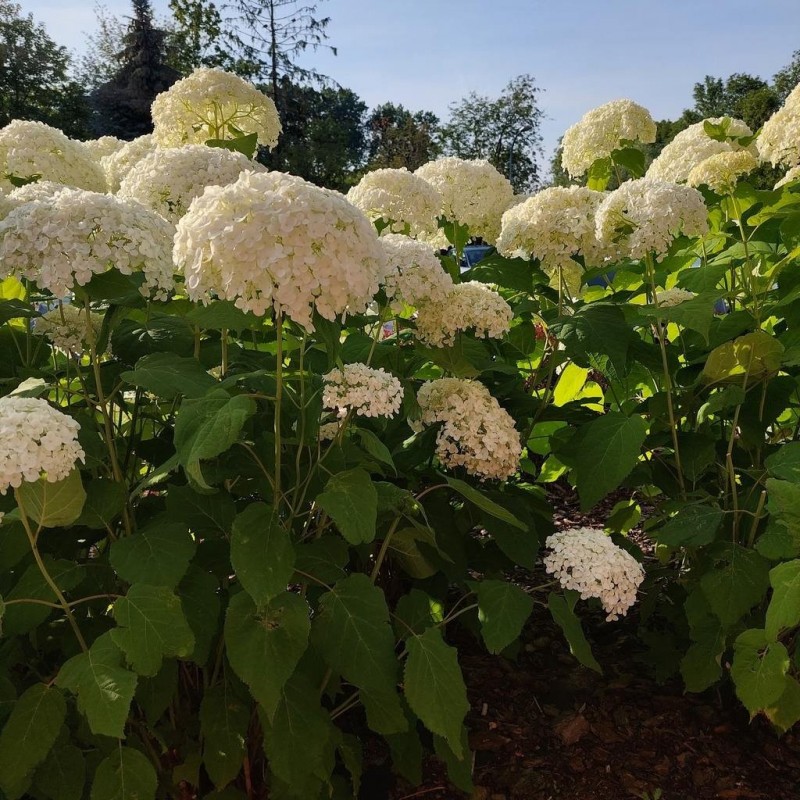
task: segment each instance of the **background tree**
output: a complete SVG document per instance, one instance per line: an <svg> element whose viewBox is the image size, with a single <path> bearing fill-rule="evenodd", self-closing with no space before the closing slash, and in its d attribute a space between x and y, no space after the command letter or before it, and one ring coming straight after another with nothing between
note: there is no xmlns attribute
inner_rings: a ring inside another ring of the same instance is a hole
<svg viewBox="0 0 800 800"><path fill-rule="evenodd" d="M0 0L0 128L14 119L36 120L61 128L68 136L85 137L88 132L88 106L81 86L68 76L70 58L67 50L54 42L47 33L43 25L36 23L31 15L23 16L19 4Z"/></svg>
<svg viewBox="0 0 800 800"><path fill-rule="evenodd" d="M474 92L450 106L450 119L442 130L442 139L445 152L464 158L486 158L510 179L516 191L531 191L540 185L541 177L539 162L542 137L540 131L543 113L538 104L539 89L531 75L520 75L509 82L497 99L479 95Z"/></svg>
<svg viewBox="0 0 800 800"><path fill-rule="evenodd" d="M118 66L110 80L100 85L90 94L93 113L92 126L95 135L114 135L124 139L131 139L152 131L150 107L156 95L170 87L180 77L180 73L166 63L166 32L153 26L152 9L149 0L133 0L133 16L123 39L123 49L117 54Z"/></svg>
<svg viewBox="0 0 800 800"><path fill-rule="evenodd" d="M272 169L290 172L318 185L344 191L357 180L357 172L363 165L366 153L366 131L364 121L367 107L353 91L339 87L323 87L319 89L309 86L301 86L284 77L280 82L277 105L284 130L275 149L261 152L260 160Z"/></svg>
<svg viewBox="0 0 800 800"><path fill-rule="evenodd" d="M693 96L695 103L694 110L700 118L729 116L743 119L755 132L782 103L775 89L762 79L745 73L734 73L725 80L707 75L702 83L696 83L693 90Z"/></svg>
<svg viewBox="0 0 800 800"><path fill-rule="evenodd" d="M788 95L800 82L800 49L793 53L790 63L773 76L773 85L780 102L783 103Z"/></svg>
<svg viewBox="0 0 800 800"><path fill-rule="evenodd" d="M436 115L428 111L411 112L401 105L387 102L373 109L367 120L368 153L369 169L405 167L413 171L423 164L437 157L441 152L441 146L438 140L440 129L440 121Z"/></svg>

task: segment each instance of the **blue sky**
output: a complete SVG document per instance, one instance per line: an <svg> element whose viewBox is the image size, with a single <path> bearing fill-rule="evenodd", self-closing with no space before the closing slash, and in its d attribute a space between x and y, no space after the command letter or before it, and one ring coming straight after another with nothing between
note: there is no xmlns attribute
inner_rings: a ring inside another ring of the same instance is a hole
<svg viewBox="0 0 800 800"><path fill-rule="evenodd" d="M329 0L320 3L320 12L331 17L328 41L339 49L337 58L323 51L308 54L303 61L356 92L370 107L385 101L398 102L413 110L430 109L446 119L448 105L471 91L497 96L509 79L521 73L532 73L543 90L540 103L548 117L542 129L547 159L562 132L591 107L626 96L649 108L656 119L676 117L691 101L692 85L707 74L726 76L733 72L746 72L769 78L800 48L800 0L531 0ZM92 0L19 0L24 10L45 24L54 40L78 50L96 24ZM104 4L112 13L128 14L130 0L105 0ZM164 13L168 0L153 0L157 12Z"/></svg>

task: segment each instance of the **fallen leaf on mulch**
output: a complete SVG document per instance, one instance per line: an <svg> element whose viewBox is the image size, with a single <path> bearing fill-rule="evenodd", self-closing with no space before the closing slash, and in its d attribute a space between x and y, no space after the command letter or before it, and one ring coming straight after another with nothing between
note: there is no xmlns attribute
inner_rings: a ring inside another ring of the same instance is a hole
<svg viewBox="0 0 800 800"><path fill-rule="evenodd" d="M580 741L584 736L590 732L590 724L582 714L578 714L563 720L555 725L554 729L556 733L565 745L570 746Z"/></svg>

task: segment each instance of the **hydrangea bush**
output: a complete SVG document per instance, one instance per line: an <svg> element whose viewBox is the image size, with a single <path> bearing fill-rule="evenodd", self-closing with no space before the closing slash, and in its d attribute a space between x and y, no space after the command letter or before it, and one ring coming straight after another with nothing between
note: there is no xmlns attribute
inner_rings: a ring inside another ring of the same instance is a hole
<svg viewBox="0 0 800 800"><path fill-rule="evenodd" d="M410 172L387 170L366 178L346 197L287 174L263 172L250 159L257 143L273 146L281 126L269 102L234 76L203 70L157 99L155 136L83 145L35 128L43 151L24 149L18 121L0 132L9 184L0 191L0 798L48 800L190 798L352 798L358 794L366 752L385 757L408 782L420 783L426 755L440 759L458 789L471 790L467 696L457 647L474 636L491 652L511 659L530 615L550 614L578 660L599 671L578 614L636 625L659 677L680 674L690 692L730 680L745 707L785 731L800 719L800 515L800 183L791 171L774 191L757 191L745 182L755 156L796 170L796 91L755 141L736 120L708 120L691 137L705 136L673 175L647 173L642 145L655 135L649 112L626 100L589 112L564 140L567 168L589 185L548 191L521 202L489 163L446 158ZM546 489L555 480L573 485L584 511L619 493L604 528L555 531ZM474 236L497 243L497 251L464 272L456 258ZM521 567L538 572L528 586L509 579ZM450 242L454 255L435 255L432 240ZM606 193L612 173L632 178Z"/></svg>

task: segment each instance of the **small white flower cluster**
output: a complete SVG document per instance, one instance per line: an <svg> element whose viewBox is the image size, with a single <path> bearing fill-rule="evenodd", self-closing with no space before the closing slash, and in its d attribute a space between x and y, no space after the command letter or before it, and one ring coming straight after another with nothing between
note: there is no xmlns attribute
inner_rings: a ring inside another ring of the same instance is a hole
<svg viewBox="0 0 800 800"><path fill-rule="evenodd" d="M607 614L607 621L613 621L626 614L635 602L638 589L644 578L644 571L640 563L630 554L616 545L602 530L583 527L571 529L555 533L547 538L545 546L552 551L543 559L546 572L557 578L563 588L580 592L581 599L598 598Z"/></svg>
<svg viewBox="0 0 800 800"><path fill-rule="evenodd" d="M575 178L584 175L596 160L608 157L615 150L621 147L623 141L649 143L654 142L656 137L656 126L648 110L628 99L622 99L607 103L591 110L565 132L562 141L562 164L571 177Z"/></svg>
<svg viewBox="0 0 800 800"><path fill-rule="evenodd" d="M798 84L788 96L783 106L764 123L756 143L761 160L768 161L774 165L783 165L790 168L800 166L800 84Z"/></svg>
<svg viewBox="0 0 800 800"><path fill-rule="evenodd" d="M346 313L363 313L385 276L385 258L376 233L366 217L339 193L318 187L297 177L277 172L261 173L243 172L236 182L223 187L208 187L178 223L173 258L183 271L188 298L206 303L214 296L235 301L236 306L263 316L271 307L311 331L313 309L330 321Z"/></svg>
<svg viewBox="0 0 800 800"><path fill-rule="evenodd" d="M718 153L702 161L691 170L687 179L688 185L697 187L705 184L718 194L729 194L734 190L740 176L747 174L757 168L758 162L754 155L746 149L738 151Z"/></svg>
<svg viewBox="0 0 800 800"><path fill-rule="evenodd" d="M503 409L485 386L477 381L452 378L443 378L427 382L420 388L417 397L421 410L420 422L413 426L418 430L431 425L442 424L436 440L436 454L441 463L450 469L462 467L470 474L483 479L505 480L517 471L521 453L520 437L515 427L513 418Z"/></svg>
<svg viewBox="0 0 800 800"><path fill-rule="evenodd" d="M120 150L127 142L116 137L112 136L102 136L100 138L81 142L81 144L94 160L98 161L103 158L112 155Z"/></svg>
<svg viewBox="0 0 800 800"><path fill-rule="evenodd" d="M452 280L429 245L400 234L387 234L380 238L380 243L386 255L388 272L384 282L386 294L390 301L392 309L397 313L401 312L405 305L417 307L427 302L442 302L453 288Z"/></svg>
<svg viewBox="0 0 800 800"><path fill-rule="evenodd" d="M276 145L282 129L277 110L273 100L237 75L216 69L198 68L156 97L151 108L154 130L154 141L161 147L174 147L192 143L203 144L210 139L230 139L255 133L259 144L271 148Z"/></svg>
<svg viewBox="0 0 800 800"><path fill-rule="evenodd" d="M174 226L137 202L77 189L63 189L54 195L20 205L0 222L0 278L12 275L30 280L59 298L66 297L76 284L85 285L93 276L114 267L124 274L143 272L146 279L141 291L162 300L174 286L172 261L170 255Z"/></svg>
<svg viewBox="0 0 800 800"><path fill-rule="evenodd" d="M113 193L118 191L122 181L133 167L143 158L153 151L156 146L152 134L146 134L126 143L118 150L111 154L100 159L100 163L104 172L108 191Z"/></svg>
<svg viewBox="0 0 800 800"><path fill-rule="evenodd" d="M677 287L659 291L656 294L656 304L660 307L671 307L676 306L688 300L692 299L696 296L693 292Z"/></svg>
<svg viewBox="0 0 800 800"><path fill-rule="evenodd" d="M663 148L659 155L653 160L646 174L649 179L675 183L683 183L687 180L691 171L705 160L714 155L745 150L755 155L755 145L751 144L745 149L735 139L752 135L752 130L740 119L720 117L702 121L692 125L677 134L673 140ZM703 124L707 121L716 126L725 125L728 139L721 141L709 137Z"/></svg>
<svg viewBox="0 0 800 800"><path fill-rule="evenodd" d="M80 143L69 138L60 131L41 122L15 120L0 130L0 187L9 190L13 185L7 176L29 179L33 178L61 183L69 186L96 191L105 191L105 180L102 170Z"/></svg>
<svg viewBox="0 0 800 800"><path fill-rule="evenodd" d="M84 452L77 439L80 426L74 419L53 408L44 399L7 396L0 399L0 494L6 494L9 487L17 488L25 481L34 482L44 475L49 483L67 478L77 460L84 461Z"/></svg>
<svg viewBox="0 0 800 800"><path fill-rule="evenodd" d="M241 173L246 170L265 171L263 166L247 158L244 154L220 148L201 145L187 145L180 147L155 149L135 164L122 181L116 196L130 198L138 201L175 223L185 214L192 200L202 194L206 187L227 185L236 181Z"/></svg>
<svg viewBox="0 0 800 800"><path fill-rule="evenodd" d="M403 397L403 388L398 378L382 369L375 369L361 363L353 363L332 370L323 376L323 404L324 408L349 411L363 417L393 417L400 411Z"/></svg>
<svg viewBox="0 0 800 800"><path fill-rule="evenodd" d="M607 248L597 239L595 228L595 214L606 194L583 187L574 186L566 188L558 187L547 188L505 212L502 219L502 231L496 247L503 255L527 259L536 258L547 268L552 269L572 260L572 256L582 256L586 266L597 266L604 260Z"/></svg>
<svg viewBox="0 0 800 800"><path fill-rule="evenodd" d="M691 187L658 181L647 177L626 182L607 196L598 209L596 216L596 233L601 241L624 248L632 259L640 259L653 252L658 259L667 252L674 238L681 234L689 236L702 236L708 231L707 211L703 198L699 191Z"/></svg>
<svg viewBox="0 0 800 800"><path fill-rule="evenodd" d="M0 221L12 210L16 207L17 203L6 194L4 190L0 187Z"/></svg>
<svg viewBox="0 0 800 800"><path fill-rule="evenodd" d="M347 200L363 211L372 222L380 220L389 225L387 232L416 234L422 232L433 232L436 228L436 220L442 205L442 198L438 190L422 178L404 168L392 169L378 169L367 173L347 194Z"/></svg>
<svg viewBox="0 0 800 800"><path fill-rule="evenodd" d="M46 337L55 347L68 354L80 355L84 349L84 344L87 340L86 310L82 307L69 304L63 304L59 307L54 308L35 320L34 327L35 332ZM89 319L95 340L99 336L103 318L101 314L91 312Z"/></svg>
<svg viewBox="0 0 800 800"><path fill-rule="evenodd" d="M794 181L800 180L800 165L792 168L784 175L784 177L775 184L774 189L777 189Z"/></svg>
<svg viewBox="0 0 800 800"><path fill-rule="evenodd" d="M63 184L51 181L38 181L14 189L8 196L15 204L15 206L34 201L42 200L51 198L64 189L69 188Z"/></svg>
<svg viewBox="0 0 800 800"><path fill-rule="evenodd" d="M493 244L500 232L501 217L515 199L511 183L486 160L466 160L455 157L447 157L425 164L416 170L415 175L422 178L438 190L442 198L440 215L450 221L467 226L472 236L478 236Z"/></svg>
<svg viewBox="0 0 800 800"><path fill-rule="evenodd" d="M502 296L481 282L473 281L454 285L442 300L423 303L418 307L417 324L417 335L423 342L436 347L450 346L458 332L474 329L477 336L500 339L509 331L513 317L512 309Z"/></svg>

